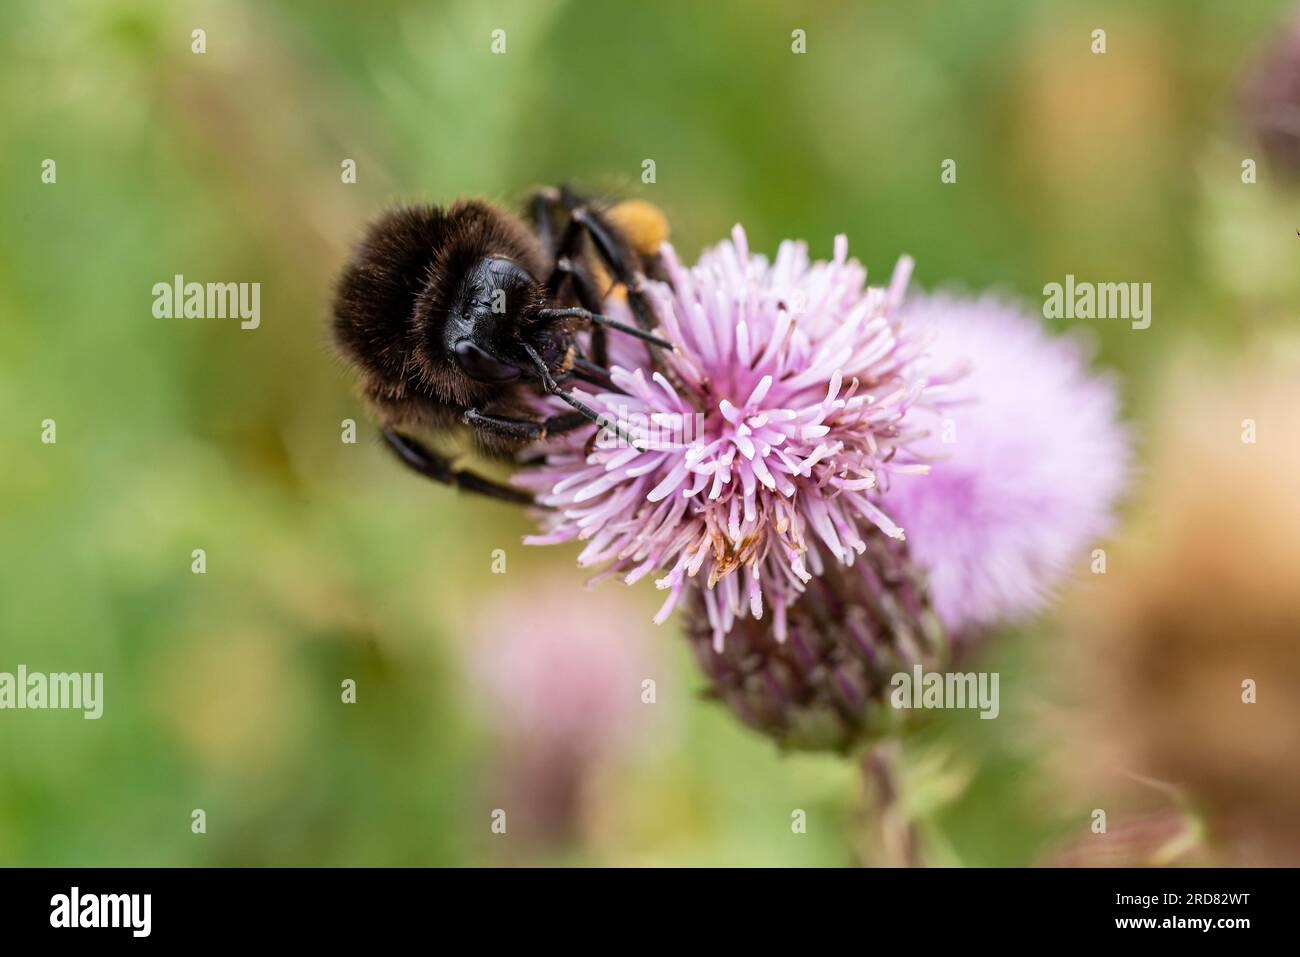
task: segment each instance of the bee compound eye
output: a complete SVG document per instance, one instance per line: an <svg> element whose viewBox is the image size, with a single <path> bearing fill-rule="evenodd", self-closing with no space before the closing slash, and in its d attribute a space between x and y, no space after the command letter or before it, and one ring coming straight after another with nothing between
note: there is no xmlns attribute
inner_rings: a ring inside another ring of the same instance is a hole
<svg viewBox="0 0 1300 957"><path fill-rule="evenodd" d="M455 360L463 372L472 379L482 382L503 382L515 380L521 375L521 370L517 367L499 360L469 339L460 339L454 345Z"/></svg>

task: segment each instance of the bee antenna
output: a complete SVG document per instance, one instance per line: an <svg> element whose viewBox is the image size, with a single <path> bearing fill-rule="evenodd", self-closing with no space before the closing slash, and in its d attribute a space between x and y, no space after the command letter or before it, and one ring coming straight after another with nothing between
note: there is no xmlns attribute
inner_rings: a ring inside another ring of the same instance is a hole
<svg viewBox="0 0 1300 957"><path fill-rule="evenodd" d="M673 351L674 347L671 342L638 328L604 315L598 314L582 308L573 307L571 308L545 309L539 311L539 317L545 319L578 318L630 335L657 347Z"/></svg>

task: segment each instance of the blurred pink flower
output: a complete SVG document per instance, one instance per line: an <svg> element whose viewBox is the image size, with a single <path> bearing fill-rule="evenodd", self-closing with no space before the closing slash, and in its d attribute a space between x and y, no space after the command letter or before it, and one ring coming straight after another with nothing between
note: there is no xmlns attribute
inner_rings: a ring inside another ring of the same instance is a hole
<svg viewBox="0 0 1300 957"><path fill-rule="evenodd" d="M1284 23L1278 25L1268 47L1252 66L1246 78L1241 97L1242 112L1254 140L1278 167L1293 177L1300 175L1300 8Z"/></svg>
<svg viewBox="0 0 1300 957"><path fill-rule="evenodd" d="M486 780L493 798L509 815L509 832L520 838L506 853L522 860L541 847L565 845L581 836L598 793L593 795L592 784L602 770L662 742L664 703L643 701L645 680L663 681L657 642L648 623L641 624L613 594L575 595L571 578L549 577L520 586L500 587L498 596L481 600L463 642L470 697L495 740Z"/></svg>
<svg viewBox="0 0 1300 957"><path fill-rule="evenodd" d="M1083 551L1096 545L1112 526L1112 508L1129 475L1129 439L1118 421L1119 401L1113 381L1090 371L1088 351L1074 338L1049 336L1038 319L1012 303L987 294L975 299L943 294L909 296L900 312L903 322L935 327L925 367L946 373L965 363L969 368L942 411L917 409L907 422L929 432L914 448L931 459L932 471L921 480L900 479L883 495L882 506L906 529L911 558L928 572L931 602L943 623L955 635L1023 617L1039 608L1072 566L1082 568Z"/></svg>
<svg viewBox="0 0 1300 957"><path fill-rule="evenodd" d="M525 748L550 754L561 752L585 761L612 754L630 743L647 707L641 700L642 682L657 675L649 628L629 627L628 607L611 596L597 592L575 597L571 580L543 579L523 589L501 587L499 596L483 602L467 645L470 676L482 710L497 735Z"/></svg>
<svg viewBox="0 0 1300 957"><path fill-rule="evenodd" d="M657 586L670 592L655 620L663 622L692 583L700 584L716 647L740 616L762 617L767 602L778 641L786 634L786 609L823 568L821 555L848 566L864 549L869 528L901 540L902 528L875 504L891 473L925 470L908 451L901 420L937 383L916 377L910 366L924 344L905 333L891 313L903 297L912 262L900 260L888 289L866 287L866 268L847 256L847 239L836 236L832 262L810 262L805 243L783 242L773 262L750 252L740 226L687 270L666 243L661 256L670 284L648 283L664 336L676 346L656 370L639 344L620 336L612 340L613 390L590 397L591 405L628 429L646 448L588 446L582 433L518 479L556 510L547 516L548 532L528 539L534 545L585 540L579 565L603 566L629 583L658 571Z"/></svg>

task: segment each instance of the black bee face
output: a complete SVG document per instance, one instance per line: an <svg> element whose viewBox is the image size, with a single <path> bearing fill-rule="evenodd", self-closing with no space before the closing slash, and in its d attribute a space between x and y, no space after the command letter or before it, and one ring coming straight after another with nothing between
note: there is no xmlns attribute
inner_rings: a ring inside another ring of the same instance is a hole
<svg viewBox="0 0 1300 957"><path fill-rule="evenodd" d="M445 323L434 333L442 340L430 346L444 350L467 376L478 382L495 383L512 381L522 375L521 363L527 358L520 353L519 336L522 312L537 295L538 282L513 260L489 256L478 261L466 272L448 305Z"/></svg>
<svg viewBox="0 0 1300 957"><path fill-rule="evenodd" d="M534 367L527 354L527 347L533 348L551 368L558 370L567 364L572 338L564 322L540 319L537 311L544 302L545 288L518 263L503 257L485 257L467 270L448 306L445 322L433 334L438 341L429 343L431 349L439 349L453 360L462 373L474 381L487 384L510 382L521 377L532 377Z"/></svg>

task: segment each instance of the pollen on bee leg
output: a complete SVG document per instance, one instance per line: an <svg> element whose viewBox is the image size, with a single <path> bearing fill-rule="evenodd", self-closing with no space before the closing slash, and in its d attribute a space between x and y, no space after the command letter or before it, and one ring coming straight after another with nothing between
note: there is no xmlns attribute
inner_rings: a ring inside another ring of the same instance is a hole
<svg viewBox="0 0 1300 957"><path fill-rule="evenodd" d="M622 202L611 208L606 215L613 225L619 228L631 243L636 252L645 256L656 255L662 243L668 240L670 229L667 217L656 205L644 200L634 199Z"/></svg>

